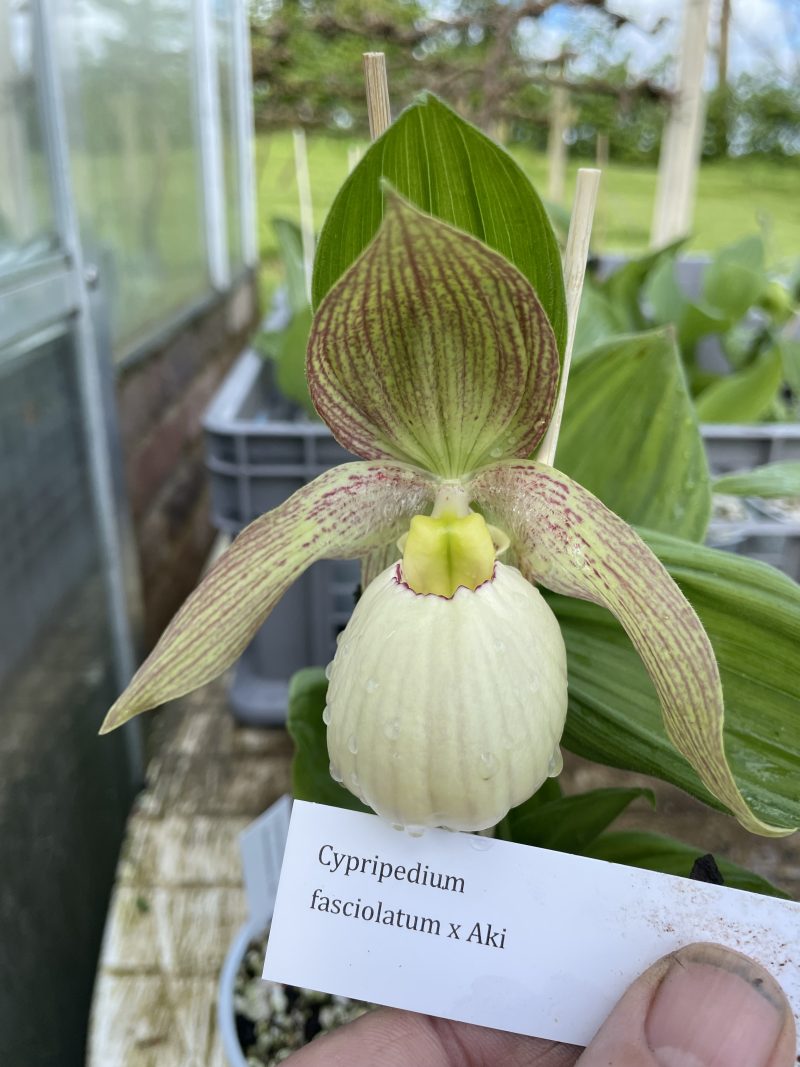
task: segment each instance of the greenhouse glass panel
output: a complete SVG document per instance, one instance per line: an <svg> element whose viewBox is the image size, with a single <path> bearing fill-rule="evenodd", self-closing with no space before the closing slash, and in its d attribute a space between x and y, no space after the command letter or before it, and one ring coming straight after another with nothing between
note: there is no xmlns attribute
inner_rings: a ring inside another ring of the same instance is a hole
<svg viewBox="0 0 800 1067"><path fill-rule="evenodd" d="M0 1063L5 1067L78 1067L85 1062L85 1027L106 909L124 823L133 793L125 743L99 746L96 730L118 686L109 614L105 564L95 515L77 345L66 323L0 352L0 739L0 946Z"/></svg>
<svg viewBox="0 0 800 1067"><path fill-rule="evenodd" d="M109 302L115 350L127 349L209 291L195 98L193 8L190 0L59 0L59 49L65 91L74 184L86 260L97 265Z"/></svg>
<svg viewBox="0 0 800 1067"><path fill-rule="evenodd" d="M237 90L236 79L241 74L237 71L235 47L233 0L216 0L214 7L217 43L218 73L221 113L222 145L225 187L225 208L228 245L231 268L234 273L243 267L245 260L243 249L241 203L242 164L237 125Z"/></svg>
<svg viewBox="0 0 800 1067"><path fill-rule="evenodd" d="M24 0L0 0L0 275L14 271L47 257L57 247L51 191L44 159L44 136L34 71L36 61L31 6Z"/></svg>

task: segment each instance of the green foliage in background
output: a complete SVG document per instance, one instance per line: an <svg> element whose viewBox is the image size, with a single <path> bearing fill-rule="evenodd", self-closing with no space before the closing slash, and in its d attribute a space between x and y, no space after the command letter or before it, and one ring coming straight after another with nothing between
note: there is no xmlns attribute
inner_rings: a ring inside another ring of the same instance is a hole
<svg viewBox="0 0 800 1067"><path fill-rule="evenodd" d="M800 392L796 389L798 343L786 337L787 327L799 309L791 280L766 269L764 239L752 234L718 251L704 270L698 296L688 295L680 280L680 243L624 264L603 280L589 278L585 288L576 340L576 356L578 360L602 338L616 345L627 332L654 326L670 327L674 332L700 422L743 423L796 418L800 409ZM725 367L715 367L703 362L701 342L710 337L718 338Z"/></svg>
<svg viewBox="0 0 800 1067"><path fill-rule="evenodd" d="M767 499L790 497L800 498L800 461L789 460L770 464L747 471L728 474L715 480L713 487L714 491L723 494L749 496Z"/></svg>
<svg viewBox="0 0 800 1067"><path fill-rule="evenodd" d="M255 340L255 346L262 355L274 363L276 384L284 397L292 401L310 417L317 418L308 390L305 373L305 358L312 317L311 307L308 301L300 228L294 221L278 217L273 221L285 277L286 315L279 314L282 320L279 326L263 326Z"/></svg>

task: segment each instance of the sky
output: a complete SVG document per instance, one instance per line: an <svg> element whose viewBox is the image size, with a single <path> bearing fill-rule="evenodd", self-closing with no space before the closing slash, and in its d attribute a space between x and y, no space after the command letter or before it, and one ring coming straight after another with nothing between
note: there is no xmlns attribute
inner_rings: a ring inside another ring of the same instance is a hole
<svg viewBox="0 0 800 1067"><path fill-rule="evenodd" d="M729 42L729 73L732 78L744 73L755 74L769 72L787 81L800 79L800 0L733 0ZM609 0L610 9L633 19L645 29L652 29L662 18L665 24L655 34L644 33L632 27L623 27L614 37L615 59L630 55L629 68L634 75L645 75L677 51L683 0ZM527 47L532 55L542 58L558 55L567 40L573 40L580 28L607 22L600 13L557 5L536 22L528 23ZM713 56L718 38L718 25L721 0L711 0L709 60L707 66L707 84L712 85L715 79ZM578 65L587 73L591 73L591 55Z"/></svg>

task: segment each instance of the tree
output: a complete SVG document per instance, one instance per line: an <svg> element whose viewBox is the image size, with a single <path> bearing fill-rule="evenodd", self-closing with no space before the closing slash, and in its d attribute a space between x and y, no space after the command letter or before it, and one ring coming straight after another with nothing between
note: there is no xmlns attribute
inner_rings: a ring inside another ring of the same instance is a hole
<svg viewBox="0 0 800 1067"><path fill-rule="evenodd" d="M581 118L583 108L603 118L610 133L619 106L626 117L639 110L637 102L656 104L665 93L656 83L633 81L619 65L590 78L572 72L574 55L566 53L547 63L535 58L525 46L526 37L537 20L556 7L584 8L596 12L609 34L630 20L607 9L605 0L455 0L447 18L435 17L424 0L378 0L367 9L355 0L276 0L254 10L252 22L253 56L257 119L264 126L302 125L347 128L363 121L363 87L360 57L365 50L384 50L391 73L393 103L400 108L422 88L444 95L456 109L501 140L508 135L539 141L546 131L550 91L556 85L574 90L577 101L581 148L592 152L597 130ZM598 100L606 101L605 108L595 106Z"/></svg>

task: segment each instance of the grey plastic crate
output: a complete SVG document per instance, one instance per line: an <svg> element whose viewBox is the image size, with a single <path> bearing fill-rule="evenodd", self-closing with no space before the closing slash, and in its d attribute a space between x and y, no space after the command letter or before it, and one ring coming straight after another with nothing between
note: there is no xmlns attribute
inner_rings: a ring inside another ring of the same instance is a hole
<svg viewBox="0 0 800 1067"><path fill-rule="evenodd" d="M731 424L703 424L701 429L712 474L718 476L736 471L748 470L767 463L788 460L800 460L800 423L753 425Z"/></svg>
<svg viewBox="0 0 800 1067"><path fill-rule="evenodd" d="M211 477L212 517L217 529L235 535L253 519L284 502L291 494L333 466L357 459L335 442L325 424L310 421L276 393L271 380L271 365L250 349L238 359L206 413L204 423L208 467ZM324 561L313 565L286 593L244 653L236 667L229 697L235 717L249 724L274 724L285 720L289 679L298 668L327 663L333 656L336 636L345 626L352 611L359 580L359 561Z"/></svg>
<svg viewBox="0 0 800 1067"><path fill-rule="evenodd" d="M713 522L708 530L707 543L711 546L766 563L780 570L796 581L800 581L800 522L772 521L753 516L742 522Z"/></svg>

